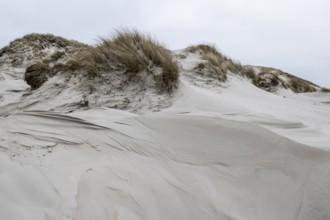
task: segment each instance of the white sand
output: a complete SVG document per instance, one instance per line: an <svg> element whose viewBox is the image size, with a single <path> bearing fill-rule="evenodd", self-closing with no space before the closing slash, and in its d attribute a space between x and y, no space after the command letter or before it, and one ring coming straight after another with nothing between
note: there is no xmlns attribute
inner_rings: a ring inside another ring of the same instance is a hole
<svg viewBox="0 0 330 220"><path fill-rule="evenodd" d="M167 100L173 104L159 112L153 112L155 105L148 105L138 114L103 107L88 109L67 113L67 103L79 101L79 92L67 90L55 97L51 96L38 103L37 95L26 96L22 105L21 94L1 86L0 95L4 97L0 103L2 115L0 119L0 220L60 220L157 219L278 220L330 220L330 110L330 94L317 93L297 95L285 90L272 94L256 88L247 81L233 76L221 87L194 76L190 71L195 61L188 59L183 68L180 87L174 98ZM0 72L5 78L0 83L23 92L26 86L21 79L8 79L8 73ZM64 107L62 113L48 111L60 105ZM33 101L37 103L32 107L26 104Z"/></svg>

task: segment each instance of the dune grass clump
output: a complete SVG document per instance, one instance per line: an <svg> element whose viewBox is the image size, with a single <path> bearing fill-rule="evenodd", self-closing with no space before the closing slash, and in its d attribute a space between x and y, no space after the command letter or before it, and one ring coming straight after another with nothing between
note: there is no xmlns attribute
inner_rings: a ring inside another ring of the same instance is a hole
<svg viewBox="0 0 330 220"><path fill-rule="evenodd" d="M264 71L265 72L260 72L254 79L253 81L252 81L254 85L266 91L272 92L276 90L279 87L287 88L286 83L276 74L277 73Z"/></svg>
<svg viewBox="0 0 330 220"><path fill-rule="evenodd" d="M288 86L293 92L300 93L313 92L317 91L315 87L306 81L296 77L291 77L288 82Z"/></svg>
<svg viewBox="0 0 330 220"><path fill-rule="evenodd" d="M202 74L206 74L221 81L226 81L227 77L226 69L223 64L225 60L225 57L219 52L217 50L214 46L203 44L199 44L201 45L191 46L189 47L185 50L191 53L196 53L200 54L202 58L206 62L200 63L194 69L198 71L197 72Z"/></svg>
<svg viewBox="0 0 330 220"><path fill-rule="evenodd" d="M236 74L241 75L244 68L243 67L240 63L234 61L221 53L213 46L205 44L199 44L201 45L187 47L186 51L187 51L191 53L199 53L204 61L206 62L198 64L195 69L198 72L210 75L210 76L218 79L221 81L226 81L227 77L227 73L230 72ZM200 68L203 66L203 69Z"/></svg>
<svg viewBox="0 0 330 220"><path fill-rule="evenodd" d="M131 77L136 77L143 71L153 75L158 91L172 91L177 84L179 75L179 69L177 64L173 59L171 52L151 37L140 33L136 31L126 31L117 31L115 36L112 38L101 38L100 42L96 47L91 47L79 54L73 59L69 61L66 65L67 70L85 70L92 76L96 76L113 71L118 71Z"/></svg>
<svg viewBox="0 0 330 220"><path fill-rule="evenodd" d="M247 78L252 80L252 82L256 80L257 75L255 69L253 67L247 66L243 66L242 71L241 69L240 75L245 76Z"/></svg>

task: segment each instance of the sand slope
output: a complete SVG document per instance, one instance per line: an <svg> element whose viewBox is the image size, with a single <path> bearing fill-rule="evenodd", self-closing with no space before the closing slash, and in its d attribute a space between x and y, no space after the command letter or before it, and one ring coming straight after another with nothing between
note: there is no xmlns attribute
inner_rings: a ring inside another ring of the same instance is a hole
<svg viewBox="0 0 330 220"><path fill-rule="evenodd" d="M1 212L5 219L51 219L287 219L329 219L329 214L330 152L303 145L282 137L260 126L249 123L207 116L179 114L157 113L139 116L115 110L105 109L97 109L74 114L70 116L47 112L32 111L13 115L1 120L1 146L8 149L1 153L0 179L1 187Z"/></svg>

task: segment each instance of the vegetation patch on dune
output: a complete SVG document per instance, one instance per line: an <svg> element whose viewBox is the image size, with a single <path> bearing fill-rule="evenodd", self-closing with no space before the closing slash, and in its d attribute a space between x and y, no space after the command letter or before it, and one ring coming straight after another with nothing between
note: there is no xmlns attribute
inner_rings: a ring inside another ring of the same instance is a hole
<svg viewBox="0 0 330 220"><path fill-rule="evenodd" d="M185 51L191 53L199 54L203 60L195 66L194 70L196 73L211 77L219 80L223 82L227 80L227 74L234 74L250 79L253 84L259 88L269 92L273 92L280 88L289 89L296 93L312 92L316 91L321 88L317 85L290 74L277 69L266 67L243 65L235 61L224 55L220 52L213 46L205 44L199 44L201 45L192 46L188 47Z"/></svg>
<svg viewBox="0 0 330 220"><path fill-rule="evenodd" d="M50 77L58 73L68 73L85 74L89 77L99 77L105 74L116 74L119 78L124 76L126 81L148 81L151 77L158 92L170 92L174 90L178 84L179 74L179 68L177 63L173 57L172 52L152 37L141 33L135 30L123 30L118 32L112 37L100 38L99 44L91 46L72 40L50 34L39 34L35 33L26 35L22 38L12 41L9 46L5 47L0 50L0 61L3 63L8 63L14 66L27 67L24 78L32 89L37 89ZM330 90L319 86L310 82L277 69L266 67L243 65L224 55L214 46L204 44L191 46L184 50L187 52L197 54L201 57L201 61L197 63L193 71L204 76L216 79L222 82L226 81L228 74L234 74L247 78L256 86L267 91L273 92L280 88L289 89L297 93L320 91L325 92L329 92Z"/></svg>
<svg viewBox="0 0 330 220"><path fill-rule="evenodd" d="M0 58L6 56L6 61L14 66L19 66L26 62L35 62L40 60L47 56L47 50L51 48L55 48L62 53L62 57L64 55L68 57L76 53L89 47L88 45L79 42L74 40L68 40L62 37L50 34L46 34L32 33L20 38L13 41L7 46L0 50Z"/></svg>
<svg viewBox="0 0 330 220"><path fill-rule="evenodd" d="M131 31L126 30L122 31L117 31L114 37L110 38L101 38L98 45L85 47L73 56L65 63L55 62L65 54L61 51L57 51L46 58L28 67L25 76L26 81L35 89L42 85L46 78L50 76L49 74L64 73L86 74L87 77L101 77L102 75L117 74L119 78L123 75L132 81L143 81L148 76L152 76L156 88L158 92L171 92L177 86L179 74L179 68L170 51L164 46L151 37L143 34L135 30ZM63 45L68 42L59 40L58 44ZM39 77L36 79L31 79L34 77ZM40 78L41 74L44 77ZM49 71L44 70L49 69Z"/></svg>
<svg viewBox="0 0 330 220"><path fill-rule="evenodd" d="M199 54L204 61L204 62L198 64L195 68L196 72L205 75L215 78L221 81L226 81L227 79L227 71L229 70L229 66L232 68L234 63L225 56L220 53L214 46L203 44L202 44L195 46L191 46L186 49L188 52L195 53Z"/></svg>
<svg viewBox="0 0 330 220"><path fill-rule="evenodd" d="M264 90L269 92L273 92L279 87L287 88L286 84L285 83L278 75L268 72L260 72L255 78L253 81L253 84L258 87Z"/></svg>
<svg viewBox="0 0 330 220"><path fill-rule="evenodd" d="M315 87L309 83L304 80L301 79L296 77L293 77L289 79L288 83L288 87L293 91L297 93L312 92L313 92L317 91Z"/></svg>
<svg viewBox="0 0 330 220"><path fill-rule="evenodd" d="M215 46L204 44L199 44L201 45L191 46L186 49L187 52L198 54L200 55L204 62L199 63L195 68L195 72L212 77L217 79L221 81L227 81L227 73L231 73L246 77L252 80L255 78L255 73L253 68L246 68L239 63L226 56L219 52Z"/></svg>
<svg viewBox="0 0 330 220"><path fill-rule="evenodd" d="M313 83L290 74L278 69L267 67L254 67L256 68L260 71L254 81L253 80L254 85L267 91L274 91L278 88L282 88L289 89L296 93L299 93L314 92L320 89L321 88L317 85Z"/></svg>
<svg viewBox="0 0 330 220"><path fill-rule="evenodd" d="M119 71L133 78L138 76L140 72L145 72L148 74L152 74L156 84L157 89L161 92L166 91L172 91L176 86L178 81L179 73L178 65L173 59L171 52L164 46L151 37L147 35L142 34L137 31L117 31L115 36L112 38L102 38L100 43L94 47L91 47L79 54L71 60L65 64L67 70L76 71L82 70L88 72L91 76L96 76L113 71Z"/></svg>

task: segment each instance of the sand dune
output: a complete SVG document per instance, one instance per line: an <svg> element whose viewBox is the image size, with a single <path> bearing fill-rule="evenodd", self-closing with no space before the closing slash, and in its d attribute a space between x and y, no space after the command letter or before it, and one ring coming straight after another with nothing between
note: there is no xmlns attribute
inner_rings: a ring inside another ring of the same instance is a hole
<svg viewBox="0 0 330 220"><path fill-rule="evenodd" d="M178 89L171 95L160 95L146 87L141 89L139 85L116 91L118 96L101 93L103 86L88 98L96 97L97 101L87 103L78 76L57 76L50 79L40 89L28 93L28 87L22 79L22 69L2 67L0 82L0 220L92 220L176 219L257 220L330 220L330 117L329 94L317 92L308 94L296 94L291 91L283 89L270 93L253 86L249 80L235 75L228 75L228 81L220 83L192 72L195 62L201 61L197 55L183 63Z"/></svg>

